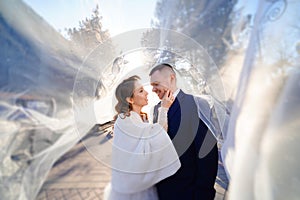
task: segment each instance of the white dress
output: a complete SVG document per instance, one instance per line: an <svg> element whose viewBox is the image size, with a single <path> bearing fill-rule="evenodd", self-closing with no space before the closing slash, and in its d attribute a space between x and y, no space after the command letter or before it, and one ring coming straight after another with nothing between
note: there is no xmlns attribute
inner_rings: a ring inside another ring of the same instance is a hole
<svg viewBox="0 0 300 200"><path fill-rule="evenodd" d="M105 187L104 196L104 200L158 200L158 196L157 194L156 187L153 186L149 188L139 192L133 193L124 194L124 193L113 191L111 188L111 183L110 183Z"/></svg>
<svg viewBox="0 0 300 200"><path fill-rule="evenodd" d="M124 118L122 114L119 115L114 126L114 133L112 153L112 176L111 181L106 187L104 191L104 200L157 200L158 198L155 186L156 183L174 174L180 167L180 162L175 149L171 141L164 128L167 128L167 109L161 108L159 111L159 123L155 124L144 123L139 114L130 111L130 116Z"/></svg>

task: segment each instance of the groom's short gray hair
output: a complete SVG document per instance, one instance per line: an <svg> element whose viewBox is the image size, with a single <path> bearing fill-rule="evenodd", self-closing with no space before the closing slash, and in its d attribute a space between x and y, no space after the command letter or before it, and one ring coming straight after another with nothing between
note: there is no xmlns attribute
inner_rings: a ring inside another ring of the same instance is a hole
<svg viewBox="0 0 300 200"><path fill-rule="evenodd" d="M154 72L159 71L161 71L165 69L171 70L169 71L173 73L176 75L176 74L174 70L172 65L168 63L160 63L156 65L151 69L151 70L149 74L150 77Z"/></svg>

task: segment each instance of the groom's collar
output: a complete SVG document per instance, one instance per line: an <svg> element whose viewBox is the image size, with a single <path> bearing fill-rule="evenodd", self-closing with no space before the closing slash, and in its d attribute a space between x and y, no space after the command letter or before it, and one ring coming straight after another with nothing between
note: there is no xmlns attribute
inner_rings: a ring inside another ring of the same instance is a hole
<svg viewBox="0 0 300 200"><path fill-rule="evenodd" d="M177 89L173 94L174 99L175 99L180 91L180 89Z"/></svg>

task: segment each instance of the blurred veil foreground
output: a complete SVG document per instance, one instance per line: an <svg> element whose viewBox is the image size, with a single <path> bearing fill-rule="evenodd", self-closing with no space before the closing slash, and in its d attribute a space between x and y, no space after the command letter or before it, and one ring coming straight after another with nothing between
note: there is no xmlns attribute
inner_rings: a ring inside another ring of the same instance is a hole
<svg viewBox="0 0 300 200"><path fill-rule="evenodd" d="M18 1L0 1L0 41L1 45L0 78L0 134L1 138L0 145L0 199L35 199L48 173L55 161L73 146L80 139L74 132L74 121L71 106L71 94L77 69L81 62L80 52L24 4Z"/></svg>
<svg viewBox="0 0 300 200"><path fill-rule="evenodd" d="M158 62L169 62L174 64L184 90L197 96L204 95L210 96L226 113L215 112L219 116L227 115L231 117L220 124L223 132L218 135L223 163L230 182L228 190L228 199L238 200L267 199L298 199L300 195L300 158L300 134L300 57L300 2L296 0L211 1L157 0L151 29L129 32L110 38L106 32L96 33L95 37L99 43L84 38L81 31L69 30L74 38L65 38L31 8L21 1L13 0L0 2L0 135L0 199L16 200L31 200L36 198L50 170L56 161L81 140L95 124L101 124L113 120L112 93L117 82L129 74L137 74L147 81L149 68ZM138 58L143 57L142 63L138 64L131 62L130 57ZM93 19L100 20L96 9ZM186 41L192 41L188 49ZM90 27L83 23L80 27ZM126 11L120 13L120 19ZM86 115L93 116L86 119Z"/></svg>

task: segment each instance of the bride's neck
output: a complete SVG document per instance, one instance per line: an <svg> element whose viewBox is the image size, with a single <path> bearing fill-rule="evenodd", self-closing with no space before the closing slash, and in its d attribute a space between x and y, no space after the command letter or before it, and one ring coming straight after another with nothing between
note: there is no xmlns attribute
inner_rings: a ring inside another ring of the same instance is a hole
<svg viewBox="0 0 300 200"><path fill-rule="evenodd" d="M143 109L141 107L133 106L132 111L133 111L139 114L141 113L141 109Z"/></svg>
<svg viewBox="0 0 300 200"><path fill-rule="evenodd" d="M132 111L137 113L142 119L143 121L147 121L148 119L148 117L146 113L144 113L141 111L142 107L137 107L133 106Z"/></svg>

